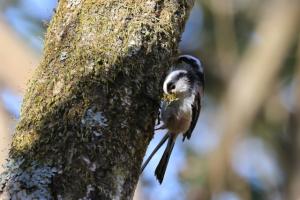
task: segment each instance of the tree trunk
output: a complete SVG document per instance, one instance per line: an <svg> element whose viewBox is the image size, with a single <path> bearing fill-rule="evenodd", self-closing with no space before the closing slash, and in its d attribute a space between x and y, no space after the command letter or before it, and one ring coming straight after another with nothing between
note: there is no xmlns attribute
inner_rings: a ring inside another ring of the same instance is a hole
<svg viewBox="0 0 300 200"><path fill-rule="evenodd" d="M6 172L1 175L0 182L0 199L131 199L140 174L140 166L148 144L153 135L153 129L158 110L159 101L161 92L161 79L164 72L170 65L172 57L176 55L178 42L193 1L165 0L60 0L57 11L51 22L46 35L44 54L41 64L37 69L26 93L22 107L21 116L11 145L10 158L6 167Z"/></svg>

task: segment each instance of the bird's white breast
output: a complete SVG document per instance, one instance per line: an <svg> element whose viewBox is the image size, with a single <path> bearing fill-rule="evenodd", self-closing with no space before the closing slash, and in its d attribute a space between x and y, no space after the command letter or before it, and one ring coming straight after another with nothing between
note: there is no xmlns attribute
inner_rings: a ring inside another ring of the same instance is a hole
<svg viewBox="0 0 300 200"><path fill-rule="evenodd" d="M186 98L172 102L164 107L164 111L162 113L162 119L168 130L174 134L177 134L186 132L189 128L191 123L192 117L192 106L191 106L194 99L193 95L190 97Z"/></svg>

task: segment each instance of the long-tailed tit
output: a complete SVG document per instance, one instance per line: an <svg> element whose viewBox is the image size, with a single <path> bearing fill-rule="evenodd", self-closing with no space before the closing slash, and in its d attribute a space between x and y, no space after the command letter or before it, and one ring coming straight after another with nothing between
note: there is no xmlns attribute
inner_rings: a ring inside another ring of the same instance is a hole
<svg viewBox="0 0 300 200"><path fill-rule="evenodd" d="M201 110L201 100L204 94L204 72L203 67L199 59L189 55L180 55L177 59L173 68L169 72L164 81L163 87L164 95L161 111L161 117L164 125L157 129L167 129L168 131L166 135L162 139L142 166L142 172L150 160L160 147L168 140L167 146L159 163L155 171L155 174L159 182L162 183L169 159L175 143L176 139L179 134L183 134L183 141L190 138L195 127Z"/></svg>

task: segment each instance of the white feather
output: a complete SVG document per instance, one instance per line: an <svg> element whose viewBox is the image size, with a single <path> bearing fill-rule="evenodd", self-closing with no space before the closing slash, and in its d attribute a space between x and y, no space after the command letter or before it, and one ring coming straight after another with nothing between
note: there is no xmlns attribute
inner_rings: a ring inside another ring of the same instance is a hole
<svg viewBox="0 0 300 200"><path fill-rule="evenodd" d="M175 70L173 71L167 75L166 79L165 80L163 85L163 89L166 94L168 94L167 87L168 83L172 81L178 74L183 73L187 73L187 71L185 70Z"/></svg>

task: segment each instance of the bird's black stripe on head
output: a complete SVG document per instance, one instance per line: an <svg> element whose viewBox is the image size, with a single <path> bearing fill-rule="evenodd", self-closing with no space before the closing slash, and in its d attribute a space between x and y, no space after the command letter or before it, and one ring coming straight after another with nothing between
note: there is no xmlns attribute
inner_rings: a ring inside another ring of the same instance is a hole
<svg viewBox="0 0 300 200"><path fill-rule="evenodd" d="M186 77L191 84L193 84L193 79L194 81L193 75L189 72L181 72L183 73L179 73L174 80L174 82L176 82L180 79L184 77Z"/></svg>
<svg viewBox="0 0 300 200"><path fill-rule="evenodd" d="M178 60L178 61L187 63L188 64L192 66L194 70L195 70L199 71L199 67L195 60L191 59L190 59L187 57L181 56L183 57L179 57Z"/></svg>
<svg viewBox="0 0 300 200"><path fill-rule="evenodd" d="M176 76L175 81L177 81L182 78L187 76L187 72L182 72L180 73Z"/></svg>
<svg viewBox="0 0 300 200"><path fill-rule="evenodd" d="M178 62L183 62L187 64L192 68L195 74L194 74L192 78L189 78L189 80L195 80L201 84L204 88L204 85L205 81L204 74L201 62L195 57L188 55L183 55L178 57Z"/></svg>

